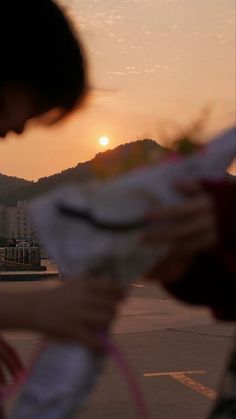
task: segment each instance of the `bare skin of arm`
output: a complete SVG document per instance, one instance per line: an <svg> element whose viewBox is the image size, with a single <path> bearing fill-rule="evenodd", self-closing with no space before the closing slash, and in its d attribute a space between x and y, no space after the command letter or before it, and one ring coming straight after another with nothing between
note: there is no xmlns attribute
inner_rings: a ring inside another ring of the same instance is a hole
<svg viewBox="0 0 236 419"><path fill-rule="evenodd" d="M119 286L113 281L109 279L94 280L94 279L72 280L48 290L34 291L22 293L16 293L6 292L0 293L0 330L18 329L30 331L36 331L43 334L52 339L57 339L67 341L77 341L95 350L103 349L98 334L99 330L108 330L112 321L114 318L119 304L123 298L123 292Z"/></svg>

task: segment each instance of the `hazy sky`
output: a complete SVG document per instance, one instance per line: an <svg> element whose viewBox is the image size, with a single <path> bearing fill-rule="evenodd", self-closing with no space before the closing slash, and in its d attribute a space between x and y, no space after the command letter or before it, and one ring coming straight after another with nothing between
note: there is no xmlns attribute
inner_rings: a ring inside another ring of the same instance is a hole
<svg viewBox="0 0 236 419"><path fill-rule="evenodd" d="M49 130L36 128L30 129L22 138L11 136L5 141L0 143L0 172L30 179L36 179L59 171L91 158L102 149L98 142L99 136L106 135L111 139L110 147L139 138L150 137L161 141L161 132L174 124L185 126L198 116L202 108L207 105L212 106L212 113L209 121L208 134L219 130L233 123L235 108L235 78L234 74L235 56L235 0L66 0L59 2L66 5L71 12L86 46L90 69L90 80L96 91L86 108L65 124Z"/></svg>

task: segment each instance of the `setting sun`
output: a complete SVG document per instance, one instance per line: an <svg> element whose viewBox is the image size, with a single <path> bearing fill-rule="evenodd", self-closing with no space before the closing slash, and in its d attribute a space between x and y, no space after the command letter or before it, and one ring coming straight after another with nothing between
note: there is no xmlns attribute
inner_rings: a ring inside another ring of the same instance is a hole
<svg viewBox="0 0 236 419"><path fill-rule="evenodd" d="M108 145L110 141L111 140L107 137L104 136L100 138L99 141L100 145L102 145L104 147Z"/></svg>

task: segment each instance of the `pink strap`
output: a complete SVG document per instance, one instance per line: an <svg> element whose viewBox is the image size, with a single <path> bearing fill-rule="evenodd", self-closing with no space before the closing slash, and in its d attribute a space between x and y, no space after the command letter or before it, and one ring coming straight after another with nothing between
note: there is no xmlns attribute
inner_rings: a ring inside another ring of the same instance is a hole
<svg viewBox="0 0 236 419"><path fill-rule="evenodd" d="M113 342L108 338L106 334L102 334L101 339L107 352L113 359L122 373L129 387L132 397L137 408L138 414L140 419L148 419L149 415L147 404L142 391L140 387L136 377L133 371L123 355L123 354Z"/></svg>
<svg viewBox="0 0 236 419"><path fill-rule="evenodd" d="M3 360L6 364L5 358L11 358L11 367L8 360L8 367L11 371L14 379L11 383L0 388L0 405L5 400L13 396L22 385L27 381L40 353L47 347L47 343L43 343L39 348L37 352L31 361L30 366L26 369L24 369L15 350L10 347L5 341L0 338L0 348L2 353L7 356L3 356ZM147 419L149 416L147 405L137 380L132 370L126 361L122 353L112 341L104 334L99 334L106 351L113 359L122 373L129 387L135 404L137 408L138 414L140 419Z"/></svg>
<svg viewBox="0 0 236 419"><path fill-rule="evenodd" d="M37 350L35 355L31 361L28 368L24 368L16 351L4 340L0 337L0 342L1 360L5 365L11 373L13 380L8 384L4 385L0 387L0 405L6 400L14 395L18 390L27 380L31 372L33 367L37 361L39 353L45 348L45 343L39 345L39 349Z"/></svg>
<svg viewBox="0 0 236 419"><path fill-rule="evenodd" d="M12 383L5 385L4 381L4 374L1 374L4 386L0 388L0 404L7 398L14 394L16 386L21 382L24 375L24 368L16 352L4 339L0 338L0 350L1 356L0 360L4 365L10 373L13 379Z"/></svg>

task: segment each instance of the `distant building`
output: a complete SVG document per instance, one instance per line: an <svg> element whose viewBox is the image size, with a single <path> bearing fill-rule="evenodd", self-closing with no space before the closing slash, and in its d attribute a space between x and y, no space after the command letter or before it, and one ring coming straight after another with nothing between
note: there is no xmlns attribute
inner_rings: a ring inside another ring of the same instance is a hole
<svg viewBox="0 0 236 419"><path fill-rule="evenodd" d="M5 238L6 236L6 209L5 205L0 204L0 237Z"/></svg>
<svg viewBox="0 0 236 419"><path fill-rule="evenodd" d="M27 208L27 203L23 201L19 201L15 207L7 207L4 205L0 205L0 236L4 237L8 239L27 240L37 240L37 237L33 229L28 215Z"/></svg>

